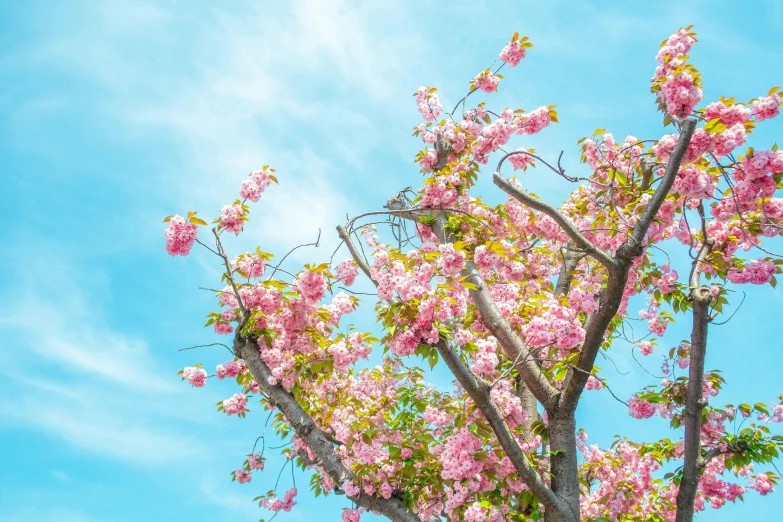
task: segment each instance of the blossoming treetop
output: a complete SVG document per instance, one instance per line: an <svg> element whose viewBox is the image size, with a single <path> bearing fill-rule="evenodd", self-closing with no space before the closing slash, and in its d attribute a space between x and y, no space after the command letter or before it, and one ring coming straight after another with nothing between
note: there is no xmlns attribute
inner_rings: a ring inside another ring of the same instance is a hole
<svg viewBox="0 0 783 522"><path fill-rule="evenodd" d="M223 236L241 233L249 221L249 208L276 179L269 166L254 172L241 184L240 199L222 208L209 240L198 240L199 227L208 225L194 214L167 217L167 252L186 256L196 241L221 260L225 287L216 293L221 309L209 314L207 323L219 334L233 334L232 360L216 366L215 379L235 378L240 390L217 406L227 415L245 416L253 400L267 410L277 433L293 443L282 451L293 462L311 470L314 494L344 494L354 505L344 510L343 521L356 521L366 509L397 521L462 520L575 522L580 520L691 521L695 512L737 500L750 488L765 496L779 478L768 469L783 443L768 426L783 419L781 402L718 406L712 402L724 383L718 371L705 371L709 327L723 318L730 298L742 284L773 285L783 263L762 241L782 234L783 200L775 197L783 177L783 151L758 143L758 149L744 147L756 124L780 114L778 87L746 104L722 97L702 107L701 77L686 55L697 40L688 27L663 42L651 86L670 132L652 141L630 136L619 142L603 129L579 143L586 173L580 177L524 148L504 150L514 136L536 134L558 120L554 108L489 110L484 103L468 109L468 98L477 91L495 92L501 81L500 69L518 65L532 45L515 34L500 54L501 66L480 72L454 110L444 113L435 88L421 87L415 95L423 121L414 131L428 146L415 157L425 177L421 190L400 192L381 210L355 217L336 229L351 258L288 271L260 248L234 257L224 251ZM582 392L607 388L607 400L617 400L595 365L600 350L631 350L647 357L662 350L664 379L627 400L629 415L640 420L658 415L670 422L674 437L640 444L622 437L608 449L586 444L587 435L576 426L575 415ZM349 289L361 271L377 288L376 314L384 329L380 339L356 330L343 319L361 304ZM524 172L536 166L578 185L559 208L524 190ZM493 159L493 182L509 199L492 207L470 193L483 168ZM422 360L431 367L444 364L456 381L453 389L438 389L425 382ZM279 498L274 490L256 500L277 513L294 507L295 487ZM256 449L233 475L239 483L249 482L266 460ZM667 325L684 320L693 328L689 341L666 341ZM630 300L646 300L644 333L633 331ZM204 386L209 374L198 364L181 373L194 387ZM382 243L376 222L379 215L388 219L395 243ZM375 349L384 351L382 366L357 368ZM508 168L521 172L521 180L507 177ZM673 267L687 253L689 262Z"/></svg>

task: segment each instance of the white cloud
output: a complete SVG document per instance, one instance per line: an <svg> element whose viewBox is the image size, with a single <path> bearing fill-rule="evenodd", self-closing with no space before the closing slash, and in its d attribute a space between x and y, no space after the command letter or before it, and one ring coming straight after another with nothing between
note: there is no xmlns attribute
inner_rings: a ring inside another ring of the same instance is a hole
<svg viewBox="0 0 783 522"><path fill-rule="evenodd" d="M0 294L2 300L0 334L8 348L0 352L0 371L2 375L4 400L0 404L0 416L5 424L45 432L87 452L144 466L166 464L192 456L202 449L187 432L187 426L173 422L187 413L188 405L177 392L175 379L161 375L159 367L149 353L145 342L119 333L106 326L97 305L101 276L95 272L88 278L59 261L48 260L45 267L35 262L27 262L25 275L17 278L17 285ZM95 294L86 294L81 283L90 281Z"/></svg>

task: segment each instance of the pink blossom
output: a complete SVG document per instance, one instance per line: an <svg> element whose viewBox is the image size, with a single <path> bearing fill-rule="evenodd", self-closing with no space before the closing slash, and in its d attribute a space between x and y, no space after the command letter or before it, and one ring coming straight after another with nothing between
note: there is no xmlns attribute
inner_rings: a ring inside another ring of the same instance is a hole
<svg viewBox="0 0 783 522"><path fill-rule="evenodd" d="M586 389L589 390L599 390L603 388L603 386L602 382L598 379L591 375L590 375L586 384Z"/></svg>
<svg viewBox="0 0 783 522"><path fill-rule="evenodd" d="M501 51L499 57L502 61L506 62L510 67L514 67L519 64L520 61L525 58L526 50L518 41L514 40L506 45Z"/></svg>
<svg viewBox="0 0 783 522"><path fill-rule="evenodd" d="M497 86L499 82L499 77L487 70L478 74L473 80L475 87L489 93L497 90Z"/></svg>
<svg viewBox="0 0 783 522"><path fill-rule="evenodd" d="M242 231L244 222L244 211L239 203L225 205L222 209L219 223L225 230L238 234Z"/></svg>
<svg viewBox="0 0 783 522"><path fill-rule="evenodd" d="M746 134L745 127L740 123L736 123L715 136L715 155L720 158L729 154L737 147L741 145L745 142Z"/></svg>
<svg viewBox="0 0 783 522"><path fill-rule="evenodd" d="M352 497L360 494L360 489L351 481L347 480L342 483L342 488L345 492L347 496Z"/></svg>
<svg viewBox="0 0 783 522"><path fill-rule="evenodd" d="M497 253L494 252L484 245L479 245L474 252L474 260L477 266L483 270L491 270L498 266L500 259Z"/></svg>
<svg viewBox="0 0 783 522"><path fill-rule="evenodd" d="M459 274L464 267L466 257L464 252L456 250L452 244L443 244L438 247L441 255L438 261L438 266L443 274L453 276Z"/></svg>
<svg viewBox="0 0 783 522"><path fill-rule="evenodd" d="M240 373L242 368L240 364L235 361L230 361L216 366L216 377L221 380L225 378L234 378Z"/></svg>
<svg viewBox="0 0 783 522"><path fill-rule="evenodd" d="M248 465L252 471L254 469L260 470L264 470L264 459L258 454L252 454L248 456Z"/></svg>
<svg viewBox="0 0 783 522"><path fill-rule="evenodd" d="M655 58L660 64L655 72L654 80L660 79L660 89L657 95L669 114L677 118L683 118L692 112L694 107L703 98L702 89L698 86L696 78L688 68L680 68L684 63L685 56L695 41L686 31L681 30L669 38Z"/></svg>
<svg viewBox="0 0 783 522"><path fill-rule="evenodd" d="M533 159L530 155L526 154L513 154L508 158L515 170L526 170L527 165L534 163ZM527 149L520 147L515 152L527 153Z"/></svg>
<svg viewBox="0 0 783 522"><path fill-rule="evenodd" d="M224 335L229 334L233 332L233 326L226 322L222 321L216 321L213 323L213 327L216 333Z"/></svg>
<svg viewBox="0 0 783 522"><path fill-rule="evenodd" d="M300 295L305 299L311 302L318 302L323 298L326 290L326 284L323 272L318 272L310 270L302 271L297 278L296 283Z"/></svg>
<svg viewBox="0 0 783 522"><path fill-rule="evenodd" d="M186 222L182 216L175 215L170 218L168 227L165 232L166 240L166 250L171 255L176 255L187 256L190 252L198 234L198 225L194 223Z"/></svg>
<svg viewBox="0 0 783 522"><path fill-rule="evenodd" d="M552 120L549 109L543 106L519 117L518 120L514 119L518 126L517 134L525 134L532 135L537 133L549 125Z"/></svg>
<svg viewBox="0 0 783 522"><path fill-rule="evenodd" d="M640 341L638 347L639 345L639 350L641 354L645 356L649 355L653 353L653 346L650 342L644 341Z"/></svg>
<svg viewBox="0 0 783 522"><path fill-rule="evenodd" d="M364 510L363 508L357 509L353 509L343 508L342 518L341 516L343 522L359 522L362 514Z"/></svg>
<svg viewBox="0 0 783 522"><path fill-rule="evenodd" d="M419 112L426 121L432 121L440 116L442 110L442 106L439 100L438 95L435 90L422 86L417 91L415 95L417 98L417 104Z"/></svg>
<svg viewBox="0 0 783 522"><path fill-rule="evenodd" d="M756 259L745 264L744 268L740 269L733 268L728 271L727 278L732 282L738 284L748 283L755 284L764 284L770 282L777 269L776 265L771 261L767 259Z"/></svg>
<svg viewBox="0 0 783 522"><path fill-rule="evenodd" d="M717 179L708 173L706 169L699 168L693 164L689 164L679 170L678 174L672 187L672 192L676 194L680 194L689 198L702 199L712 197L717 183Z"/></svg>
<svg viewBox="0 0 783 522"><path fill-rule="evenodd" d="M337 266L335 273L338 280L342 281L345 286L351 286L355 280L358 273L358 266L353 259L346 259Z"/></svg>
<svg viewBox="0 0 783 522"><path fill-rule="evenodd" d="M264 273L266 265L266 261L257 254L245 253L235 258L232 263L232 269L241 271L247 278L252 279L262 277Z"/></svg>
<svg viewBox="0 0 783 522"><path fill-rule="evenodd" d="M272 498L266 497L262 498L259 504L269 510L277 512L282 511L289 512L296 503L293 499L297 494L297 488L292 488L285 492L283 500L273 497Z"/></svg>
<svg viewBox="0 0 783 522"><path fill-rule="evenodd" d="M247 402L246 394L234 394L231 398L227 399L222 402L222 407L225 414L229 416L243 414L247 410L246 406Z"/></svg>
<svg viewBox="0 0 783 522"><path fill-rule="evenodd" d="M753 102L752 107L753 114L756 120L759 121L775 117L780 113L780 97L776 94L758 98Z"/></svg>
<svg viewBox="0 0 783 522"><path fill-rule="evenodd" d="M381 485L378 490L379 494L385 499L390 499L393 493L393 489L391 485L390 485L388 481L384 481Z"/></svg>
<svg viewBox="0 0 783 522"><path fill-rule="evenodd" d="M651 418L656 412L656 406L644 400L639 399L638 397L634 396L629 401L629 415L634 418L639 419Z"/></svg>
<svg viewBox="0 0 783 522"><path fill-rule="evenodd" d="M259 201L262 191L262 190L252 179L248 179L242 181L240 189L240 197L255 202Z"/></svg>
<svg viewBox="0 0 783 522"><path fill-rule="evenodd" d="M753 479L749 480L749 487L757 491L761 495L763 496L773 491L773 485L769 478L767 474L759 474Z"/></svg>
<svg viewBox="0 0 783 522"><path fill-rule="evenodd" d="M195 367L185 367L182 372L183 380L188 380L190 384L194 387L202 387L205 385L206 379L208 375L204 369Z"/></svg>
<svg viewBox="0 0 783 522"><path fill-rule="evenodd" d="M233 472L235 480L240 484L249 483L252 478L252 472L248 471L243 468L240 468Z"/></svg>
<svg viewBox="0 0 783 522"><path fill-rule="evenodd" d="M737 123L744 123L750 120L752 113L751 109L741 104L736 104L728 106L721 102L712 102L705 108L704 119L708 121L716 119L719 119L721 123L727 126L731 126Z"/></svg>

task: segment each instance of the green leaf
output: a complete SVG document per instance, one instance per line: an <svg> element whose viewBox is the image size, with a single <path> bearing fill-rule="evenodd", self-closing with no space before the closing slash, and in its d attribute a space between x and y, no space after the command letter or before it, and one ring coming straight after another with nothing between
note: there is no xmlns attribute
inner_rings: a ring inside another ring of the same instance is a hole
<svg viewBox="0 0 783 522"><path fill-rule="evenodd" d="M431 369L434 369L438 361L439 357L437 350L432 350L430 354L428 359L429 363Z"/></svg>

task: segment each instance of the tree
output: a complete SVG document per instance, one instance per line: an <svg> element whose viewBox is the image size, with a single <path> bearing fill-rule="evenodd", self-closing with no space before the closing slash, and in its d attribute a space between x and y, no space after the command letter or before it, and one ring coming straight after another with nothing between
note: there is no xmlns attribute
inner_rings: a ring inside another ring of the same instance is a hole
<svg viewBox="0 0 783 522"><path fill-rule="evenodd" d="M331 261L290 272L261 249L229 258L221 237L242 232L249 219L250 207L277 178L267 165L242 182L239 200L223 207L212 228L213 247L197 238L199 226L208 225L192 212L167 218L167 252L186 256L196 241L220 259L225 287L216 291L222 311L209 313L207 324L221 334L233 334L232 360L217 366L214 378L234 378L242 391L217 405L227 415L245 416L250 398L257 395L277 433L293 443L282 451L300 467L311 469L314 494L344 493L357 507L344 510L343 520L354 521L365 509L398 521L438 520L575 522L580 520L691 521L696 511L741 499L748 487L766 495L780 477L771 472L755 473L752 463L773 464L783 442L768 426L783 421L783 402L718 406L710 403L724 383L718 371L705 371L708 331L740 284L774 284L783 262L761 243L782 233L783 199L773 197L783 185L783 151L748 149L736 156L757 123L780 114L779 87L745 104L723 97L702 107L701 77L686 55L696 41L689 26L662 42L651 87L671 133L653 141L629 137L619 144L603 128L578 143L589 174L580 178L527 149L503 150L513 135L536 134L558 120L554 106L493 112L482 103L468 110L468 99L475 91L496 92L501 69L518 65L532 44L516 34L500 53L501 66L480 72L452 112L444 114L435 88L422 87L414 94L424 121L414 131L428 146L415 157L425 177L421 190L398 192L381 210L354 217L336 229L351 258L335 265ZM669 322L690 321L692 336L667 352L661 383L643 388L626 403L632 418L664 417L681 437L637 444L624 438L605 449L586 445L586 434L576 426L575 413L583 392L605 388L618 401L594 363L601 350L632 350L648 357L662 341ZM579 186L558 209L523 189L523 183L502 173L510 165L516 171L539 166ZM359 332L342 320L361 303L350 288L360 271L377 287L376 314L384 336ZM489 205L470 193L490 157L497 159L492 181L509 198L505 204ZM446 391L427 384L419 361L450 370L457 384ZM256 499L271 511L291 510L297 492L292 488L280 500L273 491ZM628 302L646 298L646 333L635 335ZM264 465L263 452L253 453L233 475L242 484ZM199 364L180 372L193 386L203 386L209 374ZM360 369L373 350L383 350L383 365ZM381 243L379 224L389 226L395 243ZM679 258L688 259L682 279L672 265Z"/></svg>

